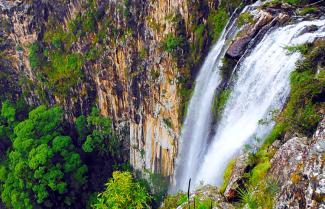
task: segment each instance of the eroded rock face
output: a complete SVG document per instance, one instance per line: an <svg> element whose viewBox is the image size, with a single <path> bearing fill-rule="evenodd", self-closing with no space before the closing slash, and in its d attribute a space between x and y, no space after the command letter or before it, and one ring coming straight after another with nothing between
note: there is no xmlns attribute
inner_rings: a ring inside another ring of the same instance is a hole
<svg viewBox="0 0 325 209"><path fill-rule="evenodd" d="M325 173L324 160L325 152L325 118L320 124L312 139L295 137L287 141L275 154L271 161L271 168L268 174L276 177L281 187L276 199L275 208L325 208Z"/></svg>
<svg viewBox="0 0 325 209"><path fill-rule="evenodd" d="M1 23L5 21L7 28L0 27L0 35L6 38L10 44L6 47L14 61L10 63L10 73L16 77L12 81L24 80L23 90L17 88L17 94L21 94L21 90L28 93L25 99L29 105L36 106L45 101L50 105L58 104L66 111L65 118L72 123L79 114L88 114L95 103L103 115L110 116L113 120L116 131L124 143L127 151L124 158L129 159L133 167L139 170L147 170L169 176L173 173L181 124L180 113L180 98L178 88L178 79L181 70L191 74L190 69L184 64L184 60L176 58L162 49L161 43L169 33L185 37L189 42L199 39L204 40L201 47L209 48L210 43L205 34L199 37L192 31L193 25L199 23L206 24L209 9L217 9L219 1L209 1L204 8L196 8L192 1L174 0L142 1L130 0L128 7L128 16L122 11L126 8L124 1L108 0L96 0L96 18L108 16L113 20L109 27L103 24L98 27L105 27L104 32L109 35L113 29L128 30L123 40L110 36L104 42L103 52L99 58L94 61L87 61L82 68L84 77L81 83L70 89L67 96L56 95L45 87L42 87L46 98L42 98L37 93L36 82L36 72L30 67L28 46L37 41L42 42L45 33L52 21L57 23L67 30L69 24L78 14L85 12L85 7L81 6L88 0L13 1L3 0L0 3L0 15ZM84 55L89 49L89 43L79 38L73 45L72 51ZM184 57L185 51L179 50L177 54L178 58ZM198 60L205 54L198 48L199 55ZM93 39L94 35L87 35L89 40Z"/></svg>

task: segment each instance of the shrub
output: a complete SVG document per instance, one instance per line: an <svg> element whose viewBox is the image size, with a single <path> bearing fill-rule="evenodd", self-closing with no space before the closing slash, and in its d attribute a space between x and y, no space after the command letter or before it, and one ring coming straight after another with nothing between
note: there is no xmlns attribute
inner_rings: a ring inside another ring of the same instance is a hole
<svg viewBox="0 0 325 209"><path fill-rule="evenodd" d="M247 205L249 209L257 209L258 207L258 205L255 198L252 190L238 188L238 190L237 190L239 195L240 201L240 203L246 206Z"/></svg>
<svg viewBox="0 0 325 209"><path fill-rule="evenodd" d="M264 142L265 144L270 145L277 139L281 136L283 135L285 128L283 123L277 123L273 128L272 130L265 139Z"/></svg>
<svg viewBox="0 0 325 209"><path fill-rule="evenodd" d="M286 46L285 48L288 52L288 54L293 54L291 53L299 52L304 55L305 54L307 53L310 47L308 44L302 44L302 45Z"/></svg>
<svg viewBox="0 0 325 209"><path fill-rule="evenodd" d="M49 66L43 72L46 74L49 84L53 91L60 95L66 95L69 90L77 84L79 79L82 79L83 75L82 71L83 61L82 56L77 53L65 54L58 51L54 51L49 54L50 59Z"/></svg>
<svg viewBox="0 0 325 209"><path fill-rule="evenodd" d="M181 193L181 192L174 195L168 195L164 200L160 208L161 209L175 209L180 205L188 201L187 194Z"/></svg>
<svg viewBox="0 0 325 209"><path fill-rule="evenodd" d="M130 172L123 172L115 171L112 178L107 182L105 191L99 194L97 202L93 207L97 209L103 209L107 208L112 209L129 208L140 209L145 208L149 208L149 204L151 197L143 186L138 182L134 180Z"/></svg>
<svg viewBox="0 0 325 209"><path fill-rule="evenodd" d="M238 27L241 27L246 24L251 23L254 21L253 17L249 12L245 12L241 14L238 18L238 23L237 21Z"/></svg>
<svg viewBox="0 0 325 209"><path fill-rule="evenodd" d="M211 11L208 17L208 24L210 37L211 37L213 42L214 42L218 39L227 23L229 18L229 16L226 11L225 9L221 8L220 9L213 11Z"/></svg>
<svg viewBox="0 0 325 209"><path fill-rule="evenodd" d="M29 61L32 69L39 68L43 63L43 57L42 53L41 48L38 42L36 42L34 43L29 45L28 49L29 51Z"/></svg>
<svg viewBox="0 0 325 209"><path fill-rule="evenodd" d="M204 49L204 43L205 37L206 25L204 24L200 24L194 28L194 34L195 34L193 42L192 42L190 50L191 56L190 58L192 63L198 63Z"/></svg>
<svg viewBox="0 0 325 209"><path fill-rule="evenodd" d="M297 5L302 3L304 1L300 0L283 0L283 2L288 3L293 5Z"/></svg>
<svg viewBox="0 0 325 209"><path fill-rule="evenodd" d="M172 34L173 33L168 33L166 37L163 41L162 46L165 51L169 53L173 52L175 50L182 44L183 40L183 38L181 37L177 37Z"/></svg>
<svg viewBox="0 0 325 209"><path fill-rule="evenodd" d="M94 32L96 27L95 25L96 23L95 17L93 11L87 11L84 17L83 16L82 26L82 30L86 32Z"/></svg>
<svg viewBox="0 0 325 209"><path fill-rule="evenodd" d="M316 7L305 7L307 8L303 8L303 9L299 11L299 14L303 16L311 13L316 13L318 11Z"/></svg>
<svg viewBox="0 0 325 209"><path fill-rule="evenodd" d="M167 127L172 128L173 128L172 122L170 118L163 118L163 122L165 123Z"/></svg>
<svg viewBox="0 0 325 209"><path fill-rule="evenodd" d="M91 114L86 117L82 115L77 118L76 123L76 128L78 132L79 137L79 141L83 142L82 148L85 152L89 153L93 152L98 153L99 156L111 155L117 158L119 157L120 144L113 132L112 122L110 118L102 116L97 108L93 107L91 113Z"/></svg>

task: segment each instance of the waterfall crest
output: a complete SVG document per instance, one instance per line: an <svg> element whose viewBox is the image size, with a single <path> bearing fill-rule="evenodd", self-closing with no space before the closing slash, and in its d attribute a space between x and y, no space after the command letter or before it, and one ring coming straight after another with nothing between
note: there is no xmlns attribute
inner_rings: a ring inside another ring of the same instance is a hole
<svg viewBox="0 0 325 209"><path fill-rule="evenodd" d="M211 108L216 89L220 84L222 80L219 70L226 46L226 39L235 34L234 21L230 22L228 27L209 53L197 77L194 93L191 99L181 135L180 151L176 163L174 191L186 190L189 179L191 178L195 185L199 185L201 181L207 184L218 185L222 183L224 170L229 161L240 151L242 147L256 137L263 138L269 133L274 124L260 125L259 120L263 119L273 110L282 109L290 90L289 74L295 69L295 64L301 57L300 53L287 54L285 46L302 44L308 42L312 42L316 37L325 37L325 20L316 20L314 21L304 21L297 24L285 26L268 32L260 42L238 65L234 77L232 91L217 126L213 131L214 135L210 135L212 116ZM311 33L303 31L307 27L315 24L319 29Z"/></svg>

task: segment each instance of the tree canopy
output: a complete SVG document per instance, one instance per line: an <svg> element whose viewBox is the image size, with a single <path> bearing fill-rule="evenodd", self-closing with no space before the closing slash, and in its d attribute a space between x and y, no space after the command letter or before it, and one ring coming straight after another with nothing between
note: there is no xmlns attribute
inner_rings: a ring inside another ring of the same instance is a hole
<svg viewBox="0 0 325 209"><path fill-rule="evenodd" d="M0 165L0 183L1 199L8 207L20 209L33 208L34 205L39 204L49 207L61 206L61 204L67 205L71 205L75 197L73 192L78 190L86 181L85 173L87 172L87 166L82 163L80 155L76 152L76 148L71 142L71 138L68 136L61 135L62 131L61 118L62 120L62 111L59 107L47 108L42 105L30 112L27 119L20 122L15 126L12 135L12 147L8 152L6 161ZM6 119L9 123L13 123L15 116L15 110L7 104L3 102L2 109L2 117Z"/></svg>

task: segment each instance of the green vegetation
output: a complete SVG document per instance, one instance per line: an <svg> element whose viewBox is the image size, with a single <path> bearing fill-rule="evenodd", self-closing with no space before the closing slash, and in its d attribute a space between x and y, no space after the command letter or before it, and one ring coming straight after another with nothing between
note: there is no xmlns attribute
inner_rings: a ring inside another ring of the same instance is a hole
<svg viewBox="0 0 325 209"><path fill-rule="evenodd" d="M298 62L296 70L291 75L291 91L289 99L285 109L278 119L278 121L283 123L286 131L294 131L309 136L313 133L320 119L317 109L324 105L317 99L322 93L325 82L324 71L322 70L319 74L315 74L319 68L325 65L325 41L315 43L308 51L304 46L303 54L305 54L305 59Z"/></svg>
<svg viewBox="0 0 325 209"><path fill-rule="evenodd" d="M163 118L163 122L168 126L166 127L173 128L172 122L170 118Z"/></svg>
<svg viewBox="0 0 325 209"><path fill-rule="evenodd" d="M210 12L208 18L208 24L210 37L212 38L212 42L214 42L218 39L227 23L229 16L226 10L222 8L219 9L214 11L212 11Z"/></svg>
<svg viewBox="0 0 325 209"><path fill-rule="evenodd" d="M163 209L176 209L177 207L177 206L181 205L186 202L188 201L187 194L182 193L178 193L175 195L170 195L166 196L161 207L158 208Z"/></svg>
<svg viewBox="0 0 325 209"><path fill-rule="evenodd" d="M98 109L94 108L88 116L81 116L76 119L75 126L78 137L73 133L73 127L68 130L63 120L63 111L57 107L48 108L42 105L26 114L26 107L19 103L13 105L7 101L2 103L0 118L0 191L1 201L9 208L61 208L81 208L88 204L87 200L94 202L94 193L102 190L105 182L111 176L113 164L122 164L121 156L123 149L121 143L114 135L110 119L100 115Z"/></svg>
<svg viewBox="0 0 325 209"><path fill-rule="evenodd" d="M293 53L298 52L304 55L309 51L310 47L310 45L306 44L302 44L304 45L300 45L286 46L285 49L286 49L288 54L292 54Z"/></svg>
<svg viewBox="0 0 325 209"><path fill-rule="evenodd" d="M110 119L105 117L101 116L97 108L92 108L92 112L87 117L82 115L76 119L76 127L79 137L79 141L83 142L82 148L86 153L95 152L99 155L102 156L109 154L116 158L120 156L118 151L120 144L117 139L114 135L112 131L112 123Z"/></svg>
<svg viewBox="0 0 325 209"><path fill-rule="evenodd" d="M244 174L244 184L238 188L237 195L240 200L240 207L247 206L251 209L264 208L273 208L274 200L277 191L279 187L277 182L274 179L267 176L267 173L270 167L270 160L273 154L267 150L267 146L263 146L258 152L254 153L253 152L249 154L248 163L251 168L248 172Z"/></svg>
<svg viewBox="0 0 325 209"><path fill-rule="evenodd" d="M253 23L254 20L252 15L248 12L243 12L245 13L241 13L241 14L238 18L238 23L237 21L238 27L242 27L244 25L249 23Z"/></svg>
<svg viewBox="0 0 325 209"><path fill-rule="evenodd" d="M269 2L268 1L265 5L264 3L264 7L277 6L282 4L285 3L295 6L302 6L307 5L311 3L314 3L314 1L310 0L274 0Z"/></svg>
<svg viewBox="0 0 325 209"><path fill-rule="evenodd" d="M130 208L139 209L146 208L150 208L149 205L151 197L148 194L145 187L138 182L133 179L130 172L121 172L117 171L113 173L113 176L106 185L105 191L99 194L97 202L94 206L94 208L99 209L103 209L107 208L111 209Z"/></svg>
<svg viewBox="0 0 325 209"><path fill-rule="evenodd" d="M62 97L68 96L72 89L82 82L84 78L83 67L86 62L93 62L97 60L105 47L105 44L102 44L104 39L107 37L103 27L99 27L100 18L96 17L97 13L96 14L97 9L93 1L88 1L82 4L83 7L87 8L86 12L77 14L75 18L69 22L67 28L64 27L52 17L49 18L46 30L42 41L36 42L29 46L29 58L30 64L36 73L39 83L37 83L38 87L42 89L44 86L50 90L55 96ZM76 50L75 44L81 41L87 43L88 49L83 54ZM110 24L110 20L105 20L105 25Z"/></svg>
<svg viewBox="0 0 325 209"><path fill-rule="evenodd" d="M198 189L195 194L194 198L191 197L189 201L188 198L187 194L181 192L174 195L168 195L164 200L164 201L159 209L175 209L179 206L182 206L182 208L187 209L193 208L202 209L209 209L216 206L219 207L219 202L216 201L213 197L214 195L218 195L219 193L216 187L208 186L204 186L206 187L200 188Z"/></svg>
<svg viewBox="0 0 325 209"><path fill-rule="evenodd" d="M43 62L43 57L41 53L41 49L40 45L36 42L30 45L29 46L29 59L32 70L33 69L37 68L41 66Z"/></svg>
<svg viewBox="0 0 325 209"><path fill-rule="evenodd" d="M284 3L288 3L293 5L297 5L302 3L304 1L302 0L283 0Z"/></svg>
<svg viewBox="0 0 325 209"><path fill-rule="evenodd" d="M194 88L187 88L182 85L184 85L186 84L179 84L179 88L178 92L180 96L182 102L181 103L179 109L180 107L180 118L184 120L187 113L187 108L189 104Z"/></svg>
<svg viewBox="0 0 325 209"><path fill-rule="evenodd" d="M230 180L231 175L236 162L236 160L234 159L230 161L227 166L224 173L223 183L220 188L220 192L223 193L224 193L228 184Z"/></svg>
<svg viewBox="0 0 325 209"><path fill-rule="evenodd" d="M300 9L298 13L303 16L308 14L317 13L318 11L319 10L315 7L305 7L307 8L303 8L301 11Z"/></svg>
<svg viewBox="0 0 325 209"><path fill-rule="evenodd" d="M257 209L258 207L258 205L254 197L253 191L245 189L243 189L239 188L238 191L238 195L240 199L240 203L245 206L246 205L247 205L249 209Z"/></svg>
<svg viewBox="0 0 325 209"><path fill-rule="evenodd" d="M218 94L215 96L214 101L212 107L212 112L214 116L215 119L218 119L224 108L230 96L231 92L231 90L230 89L226 89L224 90L223 90Z"/></svg>
<svg viewBox="0 0 325 209"><path fill-rule="evenodd" d="M163 49L167 52L170 53L175 52L176 49L182 44L183 40L183 38L181 37L177 37L171 33L168 33L164 40L163 39L162 45Z"/></svg>
<svg viewBox="0 0 325 209"><path fill-rule="evenodd" d="M148 190L150 190L150 193L152 197L152 202L151 206L154 208L158 208L166 196L168 190L169 182L169 178L164 176L159 173L146 172L149 174L149 179L146 180L146 181L148 185Z"/></svg>
<svg viewBox="0 0 325 209"><path fill-rule="evenodd" d="M44 106L40 106L30 112L28 118L17 124L14 128L12 136L12 147L7 154L7 158L5 162L1 164L1 169L0 184L2 201L9 207L16 208L33 208L33 204L41 204L47 207L56 207L58 201L67 206L71 205L76 197L74 193L79 190L86 181L85 174L87 167L82 162L80 156L76 151L76 149L71 143L71 137L62 135L62 126L60 125L62 116L62 112L58 107L48 109ZM13 122L14 116L14 112L12 108L8 108L11 109L4 116L9 121ZM4 103L2 108L8 109ZM55 196L49 195L55 193Z"/></svg>

